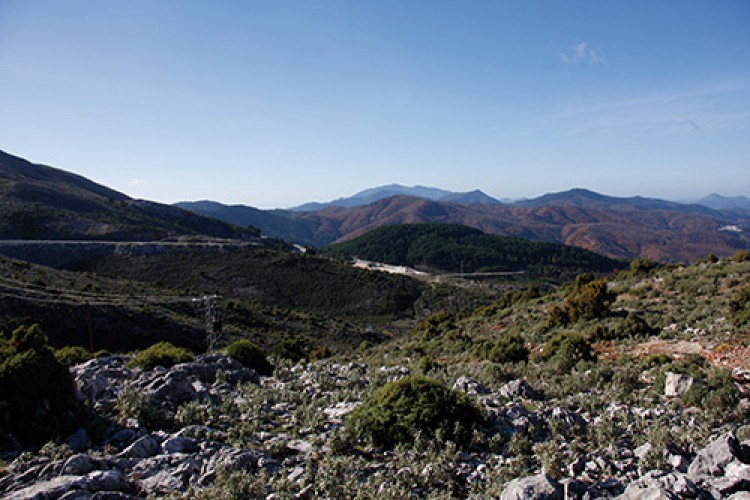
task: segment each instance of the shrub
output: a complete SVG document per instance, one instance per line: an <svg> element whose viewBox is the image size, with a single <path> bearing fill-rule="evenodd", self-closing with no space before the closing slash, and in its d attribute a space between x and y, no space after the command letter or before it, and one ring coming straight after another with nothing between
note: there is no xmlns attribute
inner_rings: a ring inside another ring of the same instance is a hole
<svg viewBox="0 0 750 500"><path fill-rule="evenodd" d="M77 408L72 379L68 369L55 358L53 351L47 343L47 339L36 324L28 328L22 327L15 330L8 341L0 339L0 428L13 433L25 445L40 445L50 440L63 437L73 430Z"/></svg>
<svg viewBox="0 0 750 500"><path fill-rule="evenodd" d="M595 361L596 359L590 343L583 335L573 332L561 332L547 342L538 358L543 361L549 361L556 364L559 370L564 371L570 371L578 363L582 361Z"/></svg>
<svg viewBox="0 0 750 500"><path fill-rule="evenodd" d="M735 262L743 262L750 261L750 251L744 250L739 250L733 255L732 260Z"/></svg>
<svg viewBox="0 0 750 500"><path fill-rule="evenodd" d="M695 384L683 397L683 401L687 404L702 407L705 411L720 412L726 414L731 413L736 407L739 401L740 395L739 391L731 376L731 371L724 369L713 368L708 371L708 377L704 384Z"/></svg>
<svg viewBox="0 0 750 500"><path fill-rule="evenodd" d="M301 360L306 360L308 356L304 346L299 340L286 340L276 345L270 350L271 354L277 357L292 360L290 361L297 362Z"/></svg>
<svg viewBox="0 0 750 500"><path fill-rule="evenodd" d="M363 404L352 413L347 422L347 430L358 438L371 440L375 446L391 448L398 444L413 444L418 434L427 439L436 439L440 437L460 445L467 445L471 438L473 430L481 424L482 418L480 411L471 403L465 394L450 389L439 381L419 376L410 376L394 382L389 382L372 393Z"/></svg>
<svg viewBox="0 0 750 500"><path fill-rule="evenodd" d="M630 261L629 272L623 273L624 274L628 274L632 277L648 276L650 274L659 267L659 264L656 262L646 258L637 258Z"/></svg>
<svg viewBox="0 0 750 500"><path fill-rule="evenodd" d="M643 337L647 337L656 334L658 330L647 323L646 320L638 313L632 311L628 313L626 318L616 324L608 333L607 337L598 337L606 340L623 339Z"/></svg>
<svg viewBox="0 0 750 500"><path fill-rule="evenodd" d="M118 396L115 406L119 416L122 418L133 418L137 420L139 424L151 430L169 428L171 424L171 419L152 403L148 396L142 392L134 388L125 388Z"/></svg>
<svg viewBox="0 0 750 500"><path fill-rule="evenodd" d="M332 351L327 346L323 346L318 348L311 351L309 357L310 361L316 361L328 358L332 356Z"/></svg>
<svg viewBox="0 0 750 500"><path fill-rule="evenodd" d="M566 299L564 307L565 313L571 322L606 317L610 304L615 300L615 295L607 289L607 284L606 280L595 280L591 279L590 275L581 275L577 279L573 289Z"/></svg>
<svg viewBox="0 0 750 500"><path fill-rule="evenodd" d="M525 347L523 339L519 333L510 333L505 335L500 336L495 343L489 354L489 360L495 363L508 363L526 361L529 354L529 350Z"/></svg>
<svg viewBox="0 0 750 500"><path fill-rule="evenodd" d="M750 287L746 287L739 290L730 298L729 306L731 314L736 325L741 326L750 323Z"/></svg>
<svg viewBox="0 0 750 500"><path fill-rule="evenodd" d="M418 368L421 373L426 374L432 371L438 370L443 368L441 364L435 361L429 356L426 356L421 358L418 364Z"/></svg>
<svg viewBox="0 0 750 500"><path fill-rule="evenodd" d="M66 346L54 352L55 358L62 364L68 367L76 365L88 361L91 357L89 352L84 348L80 346Z"/></svg>
<svg viewBox="0 0 750 500"><path fill-rule="evenodd" d="M247 367L256 370L260 375L269 376L273 374L273 366L268 362L264 353L256 344L246 339L241 339L230 344L226 349L226 355L238 361Z"/></svg>
<svg viewBox="0 0 750 500"><path fill-rule="evenodd" d="M194 354L186 348L177 347L168 342L159 342L136 354L129 364L132 366L137 366L145 370L150 370L158 366L168 368L176 364L187 362L194 360Z"/></svg>
<svg viewBox="0 0 750 500"><path fill-rule="evenodd" d="M433 314L429 316L416 325L413 331L414 335L425 341L433 339L450 331L456 329L455 318L452 314L442 311Z"/></svg>

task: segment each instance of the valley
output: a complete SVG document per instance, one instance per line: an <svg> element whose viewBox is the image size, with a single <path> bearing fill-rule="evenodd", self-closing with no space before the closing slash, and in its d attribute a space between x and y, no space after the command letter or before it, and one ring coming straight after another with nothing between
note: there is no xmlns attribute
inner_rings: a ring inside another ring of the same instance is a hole
<svg viewBox="0 0 750 500"><path fill-rule="evenodd" d="M0 332L0 495L7 498L565 498L641 498L644 493L661 498L737 498L750 489L750 365L750 258L745 237L746 214L644 199L614 199L583 190L508 205L479 196L441 201L398 194L357 206L329 206L313 212L266 212L237 207L232 213L263 217L262 224L218 219L174 207L134 200L77 176L7 156L0 157ZM303 239L281 237L284 230L308 235Z"/></svg>

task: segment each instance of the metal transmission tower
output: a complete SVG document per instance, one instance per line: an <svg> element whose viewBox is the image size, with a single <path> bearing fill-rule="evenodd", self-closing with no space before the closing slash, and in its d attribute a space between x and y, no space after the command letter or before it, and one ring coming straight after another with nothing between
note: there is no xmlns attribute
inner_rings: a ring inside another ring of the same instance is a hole
<svg viewBox="0 0 750 500"><path fill-rule="evenodd" d="M198 303L199 307L204 312L207 338L207 351L213 350L216 344L222 335L223 319L223 311L222 296L216 295L206 295L200 298L194 298L193 302Z"/></svg>

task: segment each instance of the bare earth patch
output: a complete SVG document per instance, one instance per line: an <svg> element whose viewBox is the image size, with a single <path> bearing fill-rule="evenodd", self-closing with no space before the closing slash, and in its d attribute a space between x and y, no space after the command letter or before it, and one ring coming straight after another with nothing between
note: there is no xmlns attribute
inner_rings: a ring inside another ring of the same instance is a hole
<svg viewBox="0 0 750 500"><path fill-rule="evenodd" d="M632 356L641 357L649 355L665 354L675 359L679 359L691 354L703 355L712 365L730 368L738 368L750 371L750 346L744 345L738 345L720 344L714 347L703 346L699 342L679 340L652 340L647 342L636 344L631 351Z"/></svg>

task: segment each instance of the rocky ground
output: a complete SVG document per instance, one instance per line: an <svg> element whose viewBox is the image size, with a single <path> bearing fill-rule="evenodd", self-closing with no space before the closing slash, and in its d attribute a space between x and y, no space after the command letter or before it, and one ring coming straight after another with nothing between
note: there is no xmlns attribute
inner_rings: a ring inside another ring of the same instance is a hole
<svg viewBox="0 0 750 500"><path fill-rule="evenodd" d="M0 495L8 499L43 498L86 499L179 496L203 498L432 497L515 498L750 498L750 442L746 427L724 425L704 431L705 439L691 441L691 426L698 426L697 409L671 404L698 381L689 376L667 373L663 393L650 404L636 405L613 401L599 407L582 405L583 398L549 398L521 378L494 387L465 376L448 377L453 387L468 394L486 412L486 425L475 437L475 445L465 450L423 442L389 451L353 444L342 430L347 416L376 385L408 375L410 368L324 361L305 365L281 364L273 377L261 377L231 358L212 353L189 363L144 372L126 366L127 357L115 356L96 359L71 368L80 397L101 420L69 437L67 446L45 446L40 453L10 453L0 481ZM747 374L736 370L738 381Z"/></svg>

